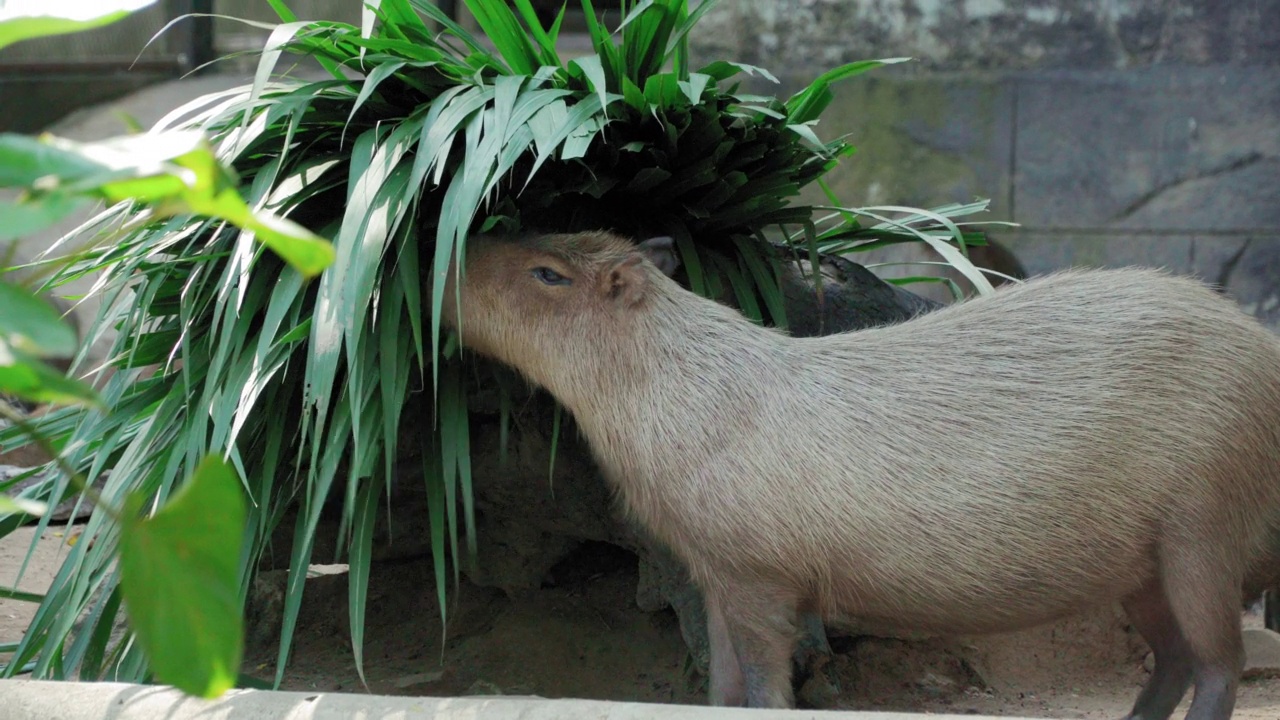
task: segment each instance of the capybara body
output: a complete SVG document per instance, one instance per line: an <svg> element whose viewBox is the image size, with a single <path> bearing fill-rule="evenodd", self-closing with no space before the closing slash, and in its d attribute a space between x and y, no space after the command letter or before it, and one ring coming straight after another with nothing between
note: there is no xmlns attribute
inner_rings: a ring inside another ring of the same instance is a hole
<svg viewBox="0 0 1280 720"><path fill-rule="evenodd" d="M708 601L712 703L783 707L793 703L789 675L797 612L872 619L899 628L950 634L1001 632L1037 625L1098 603L1119 600L1156 655L1156 669L1129 717L1163 720L1195 684L1189 720L1229 719L1243 660L1240 627L1242 589L1269 555L1280 509L1280 342L1230 302L1195 281L1145 269L1072 271L1032 280L892 326L823 337L797 338L753 324L735 311L691 293L667 277L677 262L668 238L635 245L606 233L472 240L458 287L446 287L445 324L459 321L462 344L514 366L569 408L630 514L683 559Z"/></svg>

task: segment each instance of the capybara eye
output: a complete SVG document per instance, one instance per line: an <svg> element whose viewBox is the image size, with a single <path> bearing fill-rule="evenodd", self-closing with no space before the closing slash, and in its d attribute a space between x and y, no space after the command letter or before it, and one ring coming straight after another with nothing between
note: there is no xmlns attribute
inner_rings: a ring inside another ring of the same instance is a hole
<svg viewBox="0 0 1280 720"><path fill-rule="evenodd" d="M572 283L571 279L565 277L550 268L544 267L536 267L532 272L535 278L548 285L569 285Z"/></svg>

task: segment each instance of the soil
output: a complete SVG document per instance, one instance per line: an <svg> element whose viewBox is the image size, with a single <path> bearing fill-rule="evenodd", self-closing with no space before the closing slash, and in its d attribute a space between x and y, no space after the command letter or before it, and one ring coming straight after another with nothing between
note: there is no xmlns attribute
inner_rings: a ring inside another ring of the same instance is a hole
<svg viewBox="0 0 1280 720"><path fill-rule="evenodd" d="M443 645L433 569L428 558L373 566L364 647L365 685L355 668L347 624L347 585L344 566L315 567L307 586L294 647L283 681L283 689L443 696L473 694L527 695L702 704L705 700L705 680L686 669L684 647L672 612L644 613L635 606L636 559L626 551L590 543L553 571L542 589L514 598L461 581L451 589L447 605L447 640ZM994 714L1066 719L1113 720L1126 714L1146 676L1144 647L1128 628L1117 608L1102 609L1037 630L980 639L912 642L880 638L833 637L834 669L843 690L834 708ZM1280 678L1255 676L1242 682L1234 720L1273 720L1280 716ZM51 528L41 539L20 588L38 592L50 581L64 552L67 528ZM250 638L244 670L263 681L273 678L277 653L261 626ZM24 528L0 541L0 583L9 586L33 536L33 528ZM34 605L0 599L0 642L17 640L34 612ZM1260 625L1257 614L1247 614L1246 625ZM262 586L272 588L273 575L266 574Z"/></svg>

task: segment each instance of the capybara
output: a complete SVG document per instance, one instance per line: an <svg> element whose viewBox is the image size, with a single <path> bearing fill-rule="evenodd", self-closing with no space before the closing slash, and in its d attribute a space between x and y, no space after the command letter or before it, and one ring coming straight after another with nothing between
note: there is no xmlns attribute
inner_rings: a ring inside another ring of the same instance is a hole
<svg viewBox="0 0 1280 720"><path fill-rule="evenodd" d="M711 648L711 702L724 705L791 706L789 671L798 612L866 618L888 626L955 636L1010 631L1048 622L1088 606L1118 599L1155 654L1155 667L1129 718L1164 720L1194 683L1189 720L1225 720L1231 716L1243 661L1240 609L1251 566L1261 562L1280 516L1280 341L1225 298L1193 280L1145 269L1067 271L1003 288L896 325L821 337L798 338L754 324L733 310L688 291L668 277L678 262L669 237L632 243L608 233L472 239L463 264L448 276L443 322L458 329L464 346L512 365L569 409L629 513L682 558L706 597Z"/></svg>

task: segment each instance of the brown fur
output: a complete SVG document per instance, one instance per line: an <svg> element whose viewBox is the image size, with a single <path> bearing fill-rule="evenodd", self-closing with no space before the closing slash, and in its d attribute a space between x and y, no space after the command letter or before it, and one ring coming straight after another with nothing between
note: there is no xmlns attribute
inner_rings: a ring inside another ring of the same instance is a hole
<svg viewBox="0 0 1280 720"><path fill-rule="evenodd" d="M1227 720L1242 663L1239 611L1246 576L1265 554L1280 504L1280 341L1233 305L1195 281L1140 269L1062 272L954 305L899 325L826 337L795 338L754 325L734 311L680 288L645 257L673 263L669 244L634 245L607 234L581 234L510 241L473 239L456 307L452 282L446 292L446 324L460 313L462 344L510 364L555 395L572 413L631 514L679 554L706 595L712 648L712 701L723 704L790 705L789 660L797 611L867 618L908 629L960 635L1006 631L1043 623L1096 603L1119 600L1156 653L1157 668L1130 717L1164 720L1194 680L1197 690L1188 720ZM549 267L573 283L551 286L534 277L534 268Z"/></svg>

